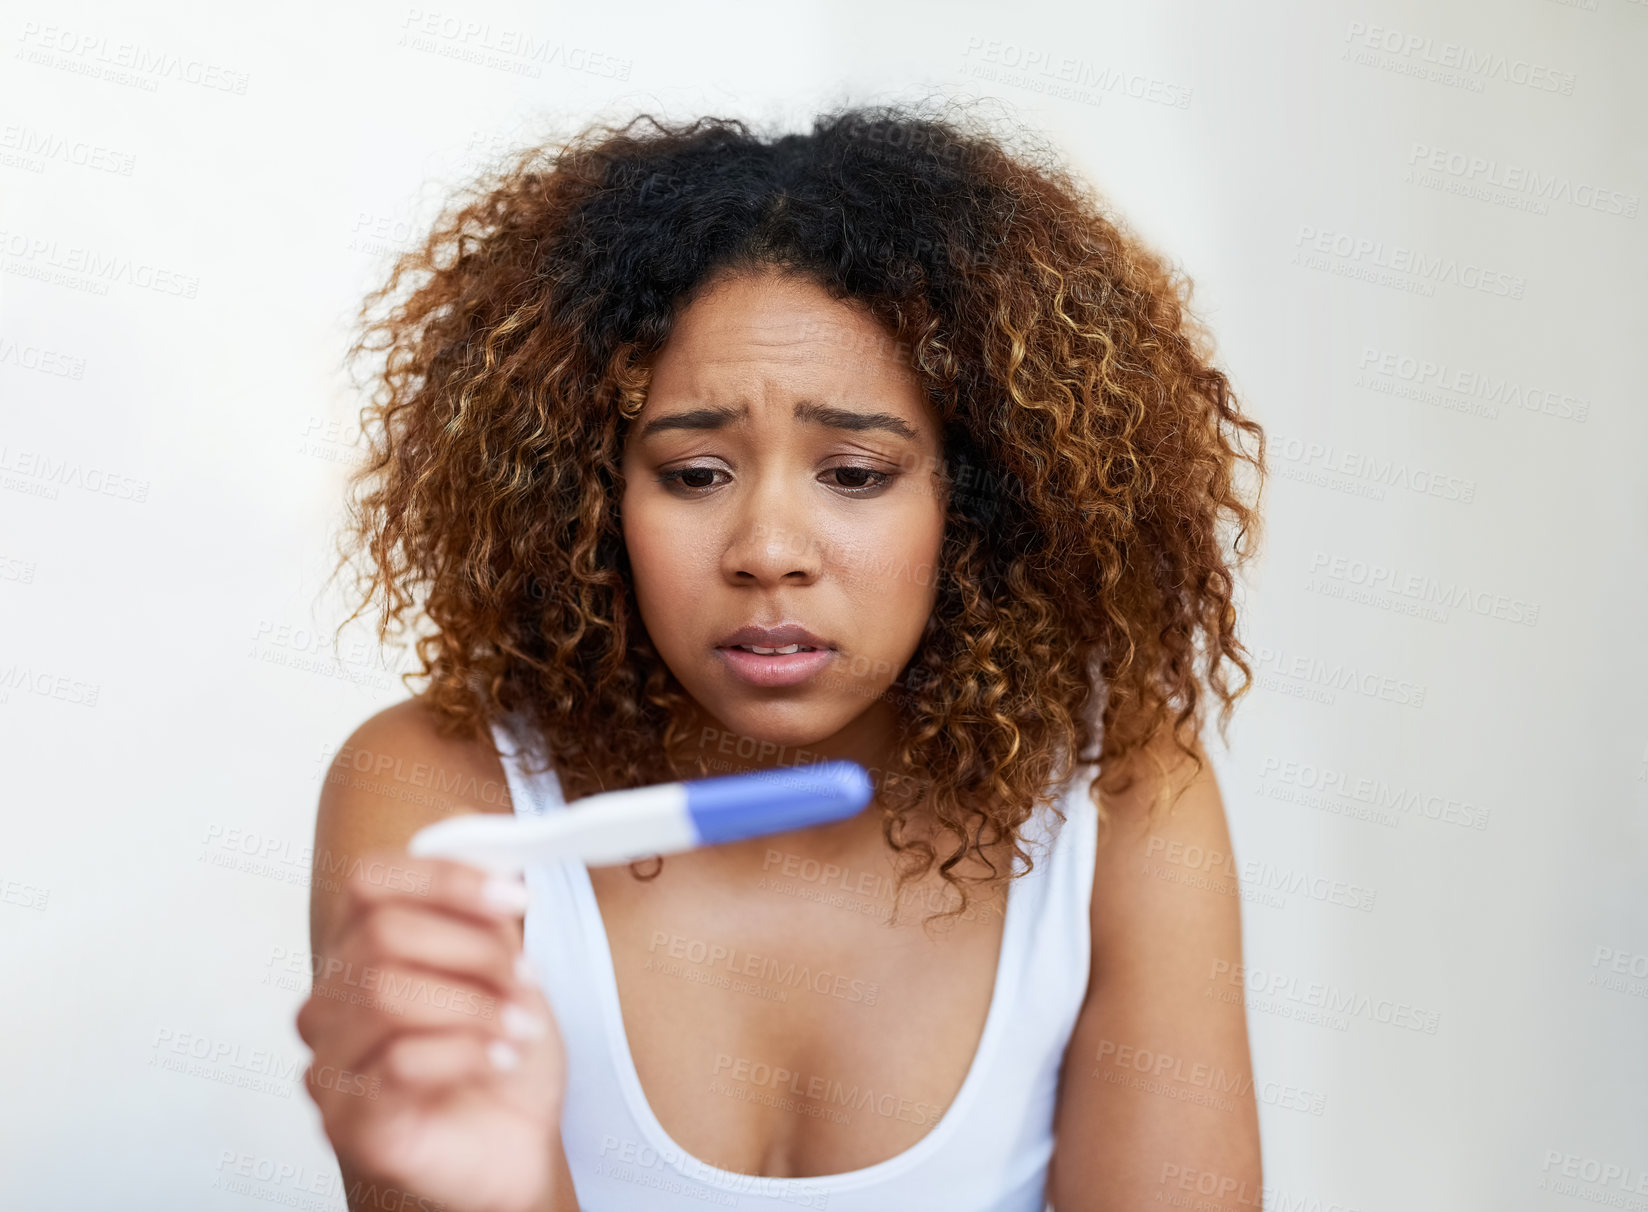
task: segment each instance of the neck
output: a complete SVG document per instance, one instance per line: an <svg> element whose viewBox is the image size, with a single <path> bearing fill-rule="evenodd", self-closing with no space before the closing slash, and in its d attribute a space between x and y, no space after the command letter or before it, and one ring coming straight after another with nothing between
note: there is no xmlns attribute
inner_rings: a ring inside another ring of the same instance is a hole
<svg viewBox="0 0 1648 1212"><path fill-rule="evenodd" d="M892 777L891 769L901 728L895 709L880 700L837 732L822 738L784 742L759 739L727 727L693 702L670 752L684 778L713 777L841 760L853 761L868 772L877 793L865 810L843 822L795 832L789 837L795 848L819 858L839 857L850 851L881 848L886 785ZM699 769L706 771L703 777L689 773Z"/></svg>
<svg viewBox="0 0 1648 1212"><path fill-rule="evenodd" d="M679 770L703 769L711 776L808 765L831 760L851 760L864 768L879 786L889 772L897 747L901 725L893 708L880 700L837 732L820 738L785 741L762 739L726 727L694 702L670 750Z"/></svg>

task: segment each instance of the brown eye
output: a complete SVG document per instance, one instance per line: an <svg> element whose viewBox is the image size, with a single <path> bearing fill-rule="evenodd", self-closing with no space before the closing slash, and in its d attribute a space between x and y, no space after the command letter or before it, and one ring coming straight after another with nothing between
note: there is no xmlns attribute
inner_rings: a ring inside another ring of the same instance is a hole
<svg viewBox="0 0 1648 1212"><path fill-rule="evenodd" d="M839 478L834 486L854 496L870 496L878 493L895 478L895 473L882 472L875 469L851 465L844 465L829 470L824 474L835 477L844 477L844 481Z"/></svg>
<svg viewBox="0 0 1648 1212"><path fill-rule="evenodd" d="M713 477L722 469L707 467L686 467L663 473L658 478L659 482L669 488L684 489L687 495L698 495L715 486ZM687 477L695 477L690 482ZM706 478L702 480L697 477Z"/></svg>

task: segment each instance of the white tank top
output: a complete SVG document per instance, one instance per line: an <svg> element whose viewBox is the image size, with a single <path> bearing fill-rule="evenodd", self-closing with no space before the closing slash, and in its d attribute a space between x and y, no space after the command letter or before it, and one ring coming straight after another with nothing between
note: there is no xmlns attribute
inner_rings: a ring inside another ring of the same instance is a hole
<svg viewBox="0 0 1648 1212"><path fill-rule="evenodd" d="M543 985L567 1047L568 1075L562 1118L563 1141L581 1212L697 1212L709 1206L761 1212L807 1208L839 1212L893 1212L939 1207L954 1212L1044 1212L1057 1090L1064 1054L1087 988L1090 962L1090 910L1096 840L1096 813L1086 791L1095 769L1084 763L1062 790L1063 827L1045 808L1025 826L1025 844L1037 861L1031 873L1010 881L994 992L974 1060L956 1097L924 1138L890 1159L853 1171L799 1178L762 1177L718 1169L688 1154L667 1135L646 1100L626 1039L610 947L588 872L580 862L540 863L525 872L530 897L524 924L524 949ZM516 814L533 816L566 808L554 771L525 773L510 729L493 724Z"/></svg>

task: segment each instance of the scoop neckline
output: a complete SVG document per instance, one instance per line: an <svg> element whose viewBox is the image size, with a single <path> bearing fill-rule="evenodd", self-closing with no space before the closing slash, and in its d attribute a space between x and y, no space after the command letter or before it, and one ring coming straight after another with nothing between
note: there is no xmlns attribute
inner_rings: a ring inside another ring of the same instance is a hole
<svg viewBox="0 0 1648 1212"><path fill-rule="evenodd" d="M910 1147L882 1161L852 1170L812 1176L760 1176L715 1167L687 1151L668 1134L647 1100L630 1048L617 987L615 965L603 918L587 868L580 864L568 865L576 895L583 901L585 935L598 964L597 991L605 1017L615 1028L608 1032L609 1048L626 1104L654 1148L688 1178L701 1179L720 1187L746 1189L756 1182L761 1190L792 1195L804 1190L829 1194L897 1176L934 1154L956 1133L986 1079L984 1074L1007 1018L1009 954L1018 950L1019 897L1014 892L1025 877L1010 879L1005 894L1003 930L986 1019L966 1076L936 1125Z"/></svg>

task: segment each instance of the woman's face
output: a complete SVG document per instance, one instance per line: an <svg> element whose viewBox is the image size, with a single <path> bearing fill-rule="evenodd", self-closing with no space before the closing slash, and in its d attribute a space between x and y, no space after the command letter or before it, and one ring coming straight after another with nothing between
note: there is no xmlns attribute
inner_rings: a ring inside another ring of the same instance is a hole
<svg viewBox="0 0 1648 1212"><path fill-rule="evenodd" d="M660 655L697 705L738 741L863 751L870 735L889 735L894 709L880 698L915 651L934 604L945 511L939 423L891 335L869 316L804 279L772 273L724 279L683 312L656 358L646 405L630 427L623 458L622 526L642 619ZM735 646L787 647L788 637L738 637L741 628L803 628L799 642L818 651L764 656ZM697 742L727 756L726 740L708 734Z"/></svg>

